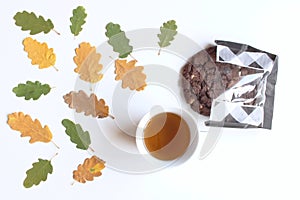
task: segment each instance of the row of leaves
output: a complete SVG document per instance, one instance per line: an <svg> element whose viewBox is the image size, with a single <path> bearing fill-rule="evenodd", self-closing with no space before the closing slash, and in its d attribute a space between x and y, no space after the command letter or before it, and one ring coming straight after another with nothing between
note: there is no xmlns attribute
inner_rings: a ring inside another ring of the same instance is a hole
<svg viewBox="0 0 300 200"><path fill-rule="evenodd" d="M96 83L104 77L101 71L103 69L103 65L99 63L102 54L96 52L96 47L86 42L82 42L75 50L76 55L73 59L77 67L73 70L79 74L80 79L92 83ZM122 88L127 88L138 91L143 90L146 86L146 76L143 72L144 66L135 66L137 60L135 59L130 61L118 59L115 60L116 74L116 80L122 80ZM56 57L53 48L48 48L48 44L39 42L31 37L28 37L23 40L24 50L27 52L28 56L31 60L32 65L38 65L40 69L51 67L51 66L55 68ZM124 31L121 30L120 25L111 22L106 25L106 31L105 35L109 38L108 43L112 46L114 51L119 53L119 58L125 58L132 53L133 47L129 44L129 40L126 36ZM45 32L49 32L53 25L50 19L46 20L40 16L38 17L33 13L24 12L15 14L16 25L22 26L22 30L27 30L31 28L31 34L41 32L43 27ZM162 34L158 34L159 41L158 43L160 47L167 47L173 39L177 32L176 22L173 19L164 23L160 29ZM77 30L82 30L81 26L83 21L73 17L71 20L72 24L70 27L77 27ZM35 24L33 27L29 26L27 22L31 22ZM73 13L78 13L78 8L83 8L81 7L76 8ZM79 25L75 26L74 22L81 22ZM83 14L79 16L87 16ZM38 23L42 27L39 28ZM23 20L28 18L28 20Z"/></svg>
<svg viewBox="0 0 300 200"><path fill-rule="evenodd" d="M38 16L33 12L30 13L26 11L15 13L14 19L16 25L21 27L21 30L26 31L30 30L30 35L34 35L43 32L46 34L52 30L59 34L54 28L53 22L49 19L45 20L43 16L36 17ZM124 31L122 31L119 24L115 24L111 22L106 25L107 32L104 34L109 38L108 43L112 46L114 51L119 53L119 58L125 58L133 52L133 47L129 44L129 40L126 36ZM171 41L174 40L174 36L178 33L176 32L177 26L175 20L170 20L162 24L164 25L160 27L161 33L157 35L159 39L158 45L161 48L169 46ZM70 19L71 24L70 27L71 32L74 36L78 36L82 30L82 26L86 23L85 18L86 20L87 14L83 6L79 6L73 10L73 15ZM158 54L160 53L160 49Z"/></svg>
<svg viewBox="0 0 300 200"><path fill-rule="evenodd" d="M55 32L60 35L60 33L55 30L54 27L52 20L48 19L47 20L42 16L37 17L37 15L33 12L30 13L26 11L22 11L24 12L18 12L14 17L15 23L17 26L21 26L23 31L30 31L30 35L34 35L43 32L46 34L50 32L51 30ZM83 6L79 6L73 10L73 15L70 19L71 23L70 28L71 32L74 36L78 36L79 34L82 30L82 26L85 24L87 15Z"/></svg>
<svg viewBox="0 0 300 200"><path fill-rule="evenodd" d="M138 91L143 90L146 86L146 76L143 72L144 66L136 66L136 59L126 61L127 56L132 56L133 47L129 44L129 40L121 29L120 25L111 22L106 25L106 30L105 34L108 38L108 42L119 55L119 59L115 59L115 80L122 81L122 88L127 88ZM82 42L75 50L75 55L73 60L77 67L74 70L82 80L92 83L96 83L103 78L101 71L103 67L99 62L102 55L96 52L96 48L87 42ZM8 115L8 120L7 122L11 129L21 132L21 137L30 137L29 143L42 142L51 142L58 148L59 148L52 140L52 133L47 125L43 127L38 119L32 120L31 116L20 112L16 112ZM93 92L89 95L81 90L77 92L72 91L63 96L64 102L77 112L89 116L97 118L104 118L109 117L114 118L109 112L109 108L105 103L104 99L99 99ZM58 71L55 66L56 58L53 48L48 48L47 43L42 43L30 37L26 37L23 41L24 49L27 53L32 65L38 65L39 69L47 68L52 66ZM42 32L46 34L52 30L59 34L54 28L53 22L49 19L45 20L44 16L38 16L32 12L23 11L15 14L14 18L16 26L20 26L23 31L30 31L29 34L34 35ZM78 165L77 170L72 171L74 180L82 183L93 180L93 178L101 175L101 170L105 168L105 161L93 155L91 158L86 158L82 164ZM62 125L66 128L65 132L78 149L94 151L91 147L91 141L89 132L84 130L80 124L76 124L69 119L62 119ZM26 172L27 175L23 183L24 187L28 188L38 184L47 179L48 174L52 174L53 168L51 162L52 158L48 160L38 159L38 162L32 163L33 167ZM29 81L22 83L13 88L13 92L19 97L24 97L26 101L31 99L35 100L39 99L42 95L46 95L51 91L51 87L47 84L43 84L38 81ZM158 45L160 46L159 55L162 47L167 47L174 38L177 33L177 26L175 20L171 20L164 23L160 28L161 33L157 35L159 39ZM71 24L70 27L71 33L75 36L79 35L85 22L87 15L84 7L79 6L73 10L73 15L70 19Z"/></svg>

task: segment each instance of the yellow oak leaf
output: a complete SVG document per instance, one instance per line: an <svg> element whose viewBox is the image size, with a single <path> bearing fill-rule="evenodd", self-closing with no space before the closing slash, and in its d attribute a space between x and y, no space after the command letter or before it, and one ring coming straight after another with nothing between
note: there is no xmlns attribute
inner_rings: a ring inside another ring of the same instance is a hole
<svg viewBox="0 0 300 200"><path fill-rule="evenodd" d="M115 71L114 71L116 75L115 80L122 80L123 76L129 71L134 68L137 61L136 60L132 60L127 63L127 60L123 60L117 59L115 62Z"/></svg>
<svg viewBox="0 0 300 200"><path fill-rule="evenodd" d="M8 120L7 122L11 129L21 132L21 137L30 137L29 143L39 142L43 142L47 143L51 141L52 139L52 134L48 126L47 125L43 127L41 125L40 121L36 119L33 121L31 117L28 115L24 115L24 113L20 112L16 112L8 115Z"/></svg>
<svg viewBox="0 0 300 200"><path fill-rule="evenodd" d="M56 56L53 50L53 48L48 48L48 45L45 43L41 43L36 40L35 40L30 37L28 37L23 40L24 49L28 54L28 58L32 59L31 60L31 64L34 65L39 65L39 69L42 69L47 68L51 66L55 68L57 70L54 66L56 61Z"/></svg>
<svg viewBox="0 0 300 200"><path fill-rule="evenodd" d="M85 81L92 83L95 83L101 80L103 76L104 75L100 73L101 69L102 71L103 65L98 63L101 58L101 54L96 52L96 48L88 43L84 42L82 42L79 46L79 47L75 49L76 56L73 57L74 62L77 66L74 70L74 72L78 73L80 78Z"/></svg>
<svg viewBox="0 0 300 200"><path fill-rule="evenodd" d="M73 179L81 183L86 183L86 181L93 181L94 179L94 177L98 177L102 175L101 169L102 171L105 167L105 161L104 161L99 158L95 156L90 157L92 158L87 158L85 159L83 164L78 165L77 170L74 170L73 173Z"/></svg>
<svg viewBox="0 0 300 200"><path fill-rule="evenodd" d="M147 85L145 81L146 80L146 76L143 72L144 68L143 66L135 66L135 65L137 61L136 60L132 60L128 62L126 61L128 60L123 60L117 59L115 62L115 69L114 73L116 74L115 80L122 80L122 88L126 88L129 87L129 89L138 91L143 90L146 86Z"/></svg>
<svg viewBox="0 0 300 200"><path fill-rule="evenodd" d="M82 64L86 58L90 53L92 51L96 50L96 48L91 46L90 44L86 42L83 42L79 44L79 48L76 48L75 50L76 56L73 57L73 59L75 63L77 66L78 67L73 70L77 73L78 73L80 69Z"/></svg>

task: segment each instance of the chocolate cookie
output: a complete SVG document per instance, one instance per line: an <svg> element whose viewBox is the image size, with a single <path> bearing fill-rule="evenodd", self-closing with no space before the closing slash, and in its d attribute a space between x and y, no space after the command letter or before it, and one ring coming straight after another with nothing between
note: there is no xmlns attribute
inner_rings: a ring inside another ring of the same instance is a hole
<svg viewBox="0 0 300 200"><path fill-rule="evenodd" d="M239 81L241 77L246 75L256 73L256 69L251 69L232 64L216 62L216 45L203 50L199 52L190 58L188 62L184 65L181 72L182 76L182 82L183 92L186 100L193 110L203 115L208 116L210 115L212 100L216 98L220 95L225 91L235 85ZM252 94L248 94L248 96L254 96L255 92Z"/></svg>

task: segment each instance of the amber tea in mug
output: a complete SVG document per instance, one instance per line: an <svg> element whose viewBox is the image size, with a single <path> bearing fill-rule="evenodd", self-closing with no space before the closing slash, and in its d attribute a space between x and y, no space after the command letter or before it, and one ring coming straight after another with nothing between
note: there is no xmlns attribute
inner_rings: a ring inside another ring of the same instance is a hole
<svg viewBox="0 0 300 200"><path fill-rule="evenodd" d="M187 123L181 116L171 112L166 112L155 115L151 118L146 125L144 129L144 143L149 153L156 158L162 160L173 160L183 155L187 149L189 145L190 141L190 131L189 127Z"/></svg>

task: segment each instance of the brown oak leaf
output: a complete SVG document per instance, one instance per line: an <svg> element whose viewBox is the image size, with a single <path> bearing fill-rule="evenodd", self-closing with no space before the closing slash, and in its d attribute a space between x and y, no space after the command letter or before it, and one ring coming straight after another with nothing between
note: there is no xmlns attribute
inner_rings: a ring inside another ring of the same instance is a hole
<svg viewBox="0 0 300 200"><path fill-rule="evenodd" d="M105 103L104 99L100 99L98 100L97 96L93 93L88 96L82 89L78 92L72 91L69 93L63 96L65 103L67 103L68 104L70 108L74 109L79 113L83 112L86 116L90 115L94 117L103 118L108 117L108 116L114 119L114 117L109 114L109 106L105 105Z"/></svg>
<svg viewBox="0 0 300 200"><path fill-rule="evenodd" d="M78 165L77 170L74 170L73 173L73 179L81 183L86 183L86 181L93 181L94 179L94 177L98 177L102 175L101 169L102 171L105 167L105 161L95 156L90 157L92 158L87 158L85 159L83 164Z"/></svg>
<svg viewBox="0 0 300 200"><path fill-rule="evenodd" d="M143 66L135 66L135 65L137 61L136 60L132 60L128 62L126 61L128 60L123 60L117 59L115 62L115 71L114 71L116 75L115 80L122 80L122 88L126 88L129 87L129 89L138 91L143 90L146 86L146 76L143 72L144 68Z"/></svg>
<svg viewBox="0 0 300 200"><path fill-rule="evenodd" d="M75 72L79 74L80 79L91 83L95 83L101 80L103 76L104 75L100 73L101 69L102 71L103 65L98 63L101 58L101 54L96 52L96 48L88 43L84 42L82 42L79 46L79 47L75 49L76 56L74 56L73 60L77 66L78 67L74 69Z"/></svg>

